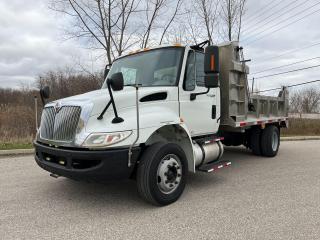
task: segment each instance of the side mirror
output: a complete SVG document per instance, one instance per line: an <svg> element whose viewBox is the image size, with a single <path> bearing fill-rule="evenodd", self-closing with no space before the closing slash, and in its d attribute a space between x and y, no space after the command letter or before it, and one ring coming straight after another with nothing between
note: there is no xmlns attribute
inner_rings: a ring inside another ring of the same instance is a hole
<svg viewBox="0 0 320 240"><path fill-rule="evenodd" d="M45 106L46 102L45 103L45 99L48 99L50 96L50 90L49 86L46 86L40 89L40 95L43 106Z"/></svg>
<svg viewBox="0 0 320 240"><path fill-rule="evenodd" d="M50 90L49 86L46 86L40 89L40 94L41 98L46 99L48 99L50 96Z"/></svg>
<svg viewBox="0 0 320 240"><path fill-rule="evenodd" d="M122 72L119 72L114 74L110 77L112 78L107 79L107 84L111 87L113 91L119 91L123 90L124 86L124 81Z"/></svg>
<svg viewBox="0 0 320 240"><path fill-rule="evenodd" d="M107 80L107 85L110 96L110 100L109 102L104 109L97 119L100 120L104 117L103 116L111 104L113 108L115 117L112 121L114 124L123 122L124 120L120 117L118 115L114 99L112 91L119 91L123 89L124 85L124 81L122 72L119 72L114 74L109 78Z"/></svg>
<svg viewBox="0 0 320 240"><path fill-rule="evenodd" d="M108 64L105 68L104 73L104 78L105 80L110 70L109 67L109 66Z"/></svg>
<svg viewBox="0 0 320 240"><path fill-rule="evenodd" d="M205 87L210 88L215 88L219 87L219 73L220 69L219 60L219 50L218 46L207 46L205 50L204 68L205 76Z"/></svg>
<svg viewBox="0 0 320 240"><path fill-rule="evenodd" d="M205 78L204 84L206 88L218 88L220 86L219 79L219 74L207 74L206 73Z"/></svg>

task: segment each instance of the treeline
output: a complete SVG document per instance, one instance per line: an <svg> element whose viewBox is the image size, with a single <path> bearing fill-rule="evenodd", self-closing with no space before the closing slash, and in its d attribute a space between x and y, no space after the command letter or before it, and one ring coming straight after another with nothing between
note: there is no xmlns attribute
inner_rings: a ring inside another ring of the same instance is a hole
<svg viewBox="0 0 320 240"><path fill-rule="evenodd" d="M68 23L65 28L64 35L66 39L78 39L81 44L92 49L99 50L105 54L107 63L112 63L113 59L137 48L146 48L160 44L173 43L185 43L194 44L199 43L205 40L210 40L211 43L215 43L240 39L242 28L243 18L246 12L247 0L195 0L191 1L179 0L119 0L93 1L79 0L75 1L63 0L51 0L50 9L55 10L57 14L65 18Z"/></svg>
<svg viewBox="0 0 320 240"><path fill-rule="evenodd" d="M20 143L31 142L34 137L36 127L35 112L34 97L38 97L39 112L42 106L38 90L27 88L23 88L18 90L14 89L0 89L0 142ZM102 86L103 80L103 74L101 73L91 74L75 73L69 70L61 70L57 71L50 71L38 77L36 85L39 88L46 85L50 87L51 91L51 95L50 100L58 99L79 94L98 89Z"/></svg>
<svg viewBox="0 0 320 240"><path fill-rule="evenodd" d="M64 69L66 70L49 71L44 74L39 76L36 84L39 89L45 86L49 86L51 90L51 99L58 99L79 94L98 89L102 86L103 80L103 73L80 73L80 74L69 69Z"/></svg>
<svg viewBox="0 0 320 240"><path fill-rule="evenodd" d="M31 142L34 137L36 127L35 116L34 98L36 95L38 99L39 111L40 111L42 107L38 90L27 88L22 88L18 90L12 89L0 89L0 142L20 143ZM50 101L53 100L75 95L98 89L102 86L103 80L103 73L97 73L93 74L89 73L77 73L71 70L65 69L64 70L52 71L47 72L38 77L36 82L36 86L38 89L46 85L50 87L51 93ZM297 113L315 113L320 111L320 89L310 87L290 93L290 111Z"/></svg>
<svg viewBox="0 0 320 240"><path fill-rule="evenodd" d="M35 131L35 124L34 109L33 104L34 100L33 95L36 95L36 92L31 90L26 90L0 89L0 142L20 142L31 141L33 135Z"/></svg>
<svg viewBox="0 0 320 240"><path fill-rule="evenodd" d="M291 93L290 98L290 111L294 113L319 113L320 111L320 89L316 87L310 87L301 90L297 90L297 91Z"/></svg>

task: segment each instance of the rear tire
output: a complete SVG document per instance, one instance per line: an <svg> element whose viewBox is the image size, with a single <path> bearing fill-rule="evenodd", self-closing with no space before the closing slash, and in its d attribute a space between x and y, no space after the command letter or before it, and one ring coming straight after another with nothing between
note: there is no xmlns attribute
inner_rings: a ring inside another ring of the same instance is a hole
<svg viewBox="0 0 320 240"><path fill-rule="evenodd" d="M278 127L277 127L273 125L269 125L262 131L261 140L261 152L263 156L269 157L273 157L277 155L280 143L280 133Z"/></svg>
<svg viewBox="0 0 320 240"><path fill-rule="evenodd" d="M140 196L150 203L155 205L162 206L170 204L176 201L180 197L184 190L186 181L187 165L187 159L182 149L177 144L169 143L156 143L147 148L143 154L137 170L137 186Z"/></svg>
<svg viewBox="0 0 320 240"><path fill-rule="evenodd" d="M258 156L262 155L261 154L261 129L256 127L255 127L251 129L250 138L250 147L253 153L254 154Z"/></svg>

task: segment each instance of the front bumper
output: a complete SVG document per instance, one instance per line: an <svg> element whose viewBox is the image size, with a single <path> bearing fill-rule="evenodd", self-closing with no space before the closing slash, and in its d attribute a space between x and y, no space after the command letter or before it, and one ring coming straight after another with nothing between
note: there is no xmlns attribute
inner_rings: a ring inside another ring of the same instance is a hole
<svg viewBox="0 0 320 240"><path fill-rule="evenodd" d="M45 170L52 173L69 178L79 180L93 180L97 181L119 179L127 179L132 175L135 164L141 151L140 147L133 148L131 160L132 164L130 168L128 166L128 149L115 149L96 151L86 150L62 149L48 146L35 141L34 143L35 149L35 159L38 165Z"/></svg>

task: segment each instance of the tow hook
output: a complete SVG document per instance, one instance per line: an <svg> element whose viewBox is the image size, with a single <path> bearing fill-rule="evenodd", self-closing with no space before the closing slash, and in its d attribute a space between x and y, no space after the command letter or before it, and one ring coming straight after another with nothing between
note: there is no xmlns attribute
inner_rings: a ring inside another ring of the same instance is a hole
<svg viewBox="0 0 320 240"><path fill-rule="evenodd" d="M59 176L60 178L60 176L56 174L50 173L50 176L57 179Z"/></svg>

